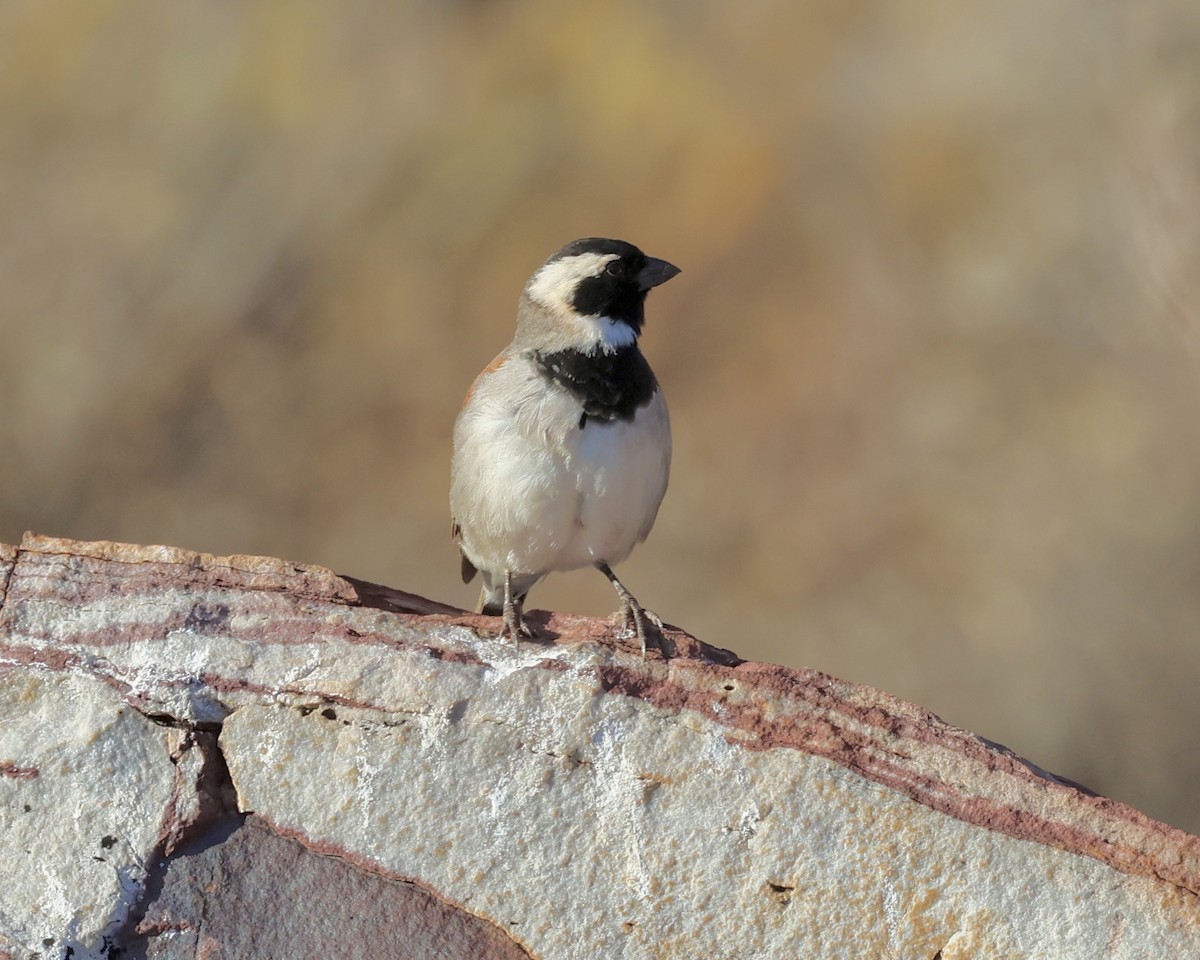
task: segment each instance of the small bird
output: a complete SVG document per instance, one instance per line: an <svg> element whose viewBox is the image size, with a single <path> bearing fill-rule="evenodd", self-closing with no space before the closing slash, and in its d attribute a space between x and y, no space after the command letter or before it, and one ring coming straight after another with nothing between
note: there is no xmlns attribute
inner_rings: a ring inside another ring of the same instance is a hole
<svg viewBox="0 0 1200 960"><path fill-rule="evenodd" d="M520 296L514 340L483 371L470 387L455 425L450 494L453 536L461 552L463 582L482 574L481 614L504 616L503 636L533 636L522 615L527 592L550 572L594 566L608 578L620 598L622 623L635 629L645 657L647 619L661 629L661 621L639 603L612 571L650 532L667 487L671 454L671 435L666 405L654 374L638 346L647 292L678 274L679 268L618 239L586 238L565 245L534 273Z"/></svg>

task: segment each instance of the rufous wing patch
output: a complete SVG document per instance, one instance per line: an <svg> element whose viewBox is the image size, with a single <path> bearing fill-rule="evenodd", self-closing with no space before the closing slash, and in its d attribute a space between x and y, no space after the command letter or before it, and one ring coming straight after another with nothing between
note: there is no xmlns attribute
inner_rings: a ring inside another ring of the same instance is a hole
<svg viewBox="0 0 1200 960"><path fill-rule="evenodd" d="M509 358L508 352L502 352L491 361L480 373L471 384L462 402L462 407L465 408L470 402L479 384L485 377L499 369Z"/></svg>

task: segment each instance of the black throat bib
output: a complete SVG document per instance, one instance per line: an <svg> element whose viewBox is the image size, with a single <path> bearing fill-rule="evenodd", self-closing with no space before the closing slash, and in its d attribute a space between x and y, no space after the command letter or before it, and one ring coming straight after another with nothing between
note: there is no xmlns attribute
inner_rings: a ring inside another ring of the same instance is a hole
<svg viewBox="0 0 1200 960"><path fill-rule="evenodd" d="M592 353L571 349L551 353L533 352L532 356L543 376L565 389L581 403L583 409L579 424L582 429L591 420L603 422L632 421L637 411L648 403L657 389L657 382L648 363L635 343L611 353L598 349Z"/></svg>

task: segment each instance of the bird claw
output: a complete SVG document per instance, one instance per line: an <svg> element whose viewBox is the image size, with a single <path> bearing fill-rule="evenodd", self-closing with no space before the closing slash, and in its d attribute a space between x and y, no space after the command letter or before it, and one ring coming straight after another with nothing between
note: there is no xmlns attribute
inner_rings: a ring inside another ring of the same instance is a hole
<svg viewBox="0 0 1200 960"><path fill-rule="evenodd" d="M619 580L605 561L597 561L595 565L611 583L621 599L622 607L613 617L620 618L622 632L628 633L632 624L634 634L639 638L643 661L647 658L647 638L646 621L648 620L657 630L661 640L663 627L663 622L656 614L643 608L625 586Z"/></svg>
<svg viewBox="0 0 1200 960"><path fill-rule="evenodd" d="M520 638L524 637L531 640L534 636L534 632L525 622L523 614L524 596L514 598L512 586L512 571L505 571L505 579L503 612L503 624L499 633L499 639L503 639L507 636L513 638L514 648L519 648Z"/></svg>
<svg viewBox="0 0 1200 960"><path fill-rule="evenodd" d="M534 639L535 633L519 614L511 618L506 615L498 635L498 639L513 638L514 646L518 646L522 637L526 639Z"/></svg>
<svg viewBox="0 0 1200 960"><path fill-rule="evenodd" d="M640 606L636 601L626 600L612 618L618 624L618 628L622 636L629 637L636 636L640 643L642 658L646 660L647 652L647 622L652 625L661 637L663 626L663 622L659 616L653 612Z"/></svg>

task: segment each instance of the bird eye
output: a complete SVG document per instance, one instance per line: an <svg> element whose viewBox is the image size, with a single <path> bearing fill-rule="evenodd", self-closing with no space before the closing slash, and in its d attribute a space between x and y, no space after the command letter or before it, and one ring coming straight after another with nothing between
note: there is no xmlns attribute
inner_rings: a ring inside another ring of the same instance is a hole
<svg viewBox="0 0 1200 960"><path fill-rule="evenodd" d="M612 277L620 277L625 275L625 265L620 259L609 261L605 266L605 273Z"/></svg>

